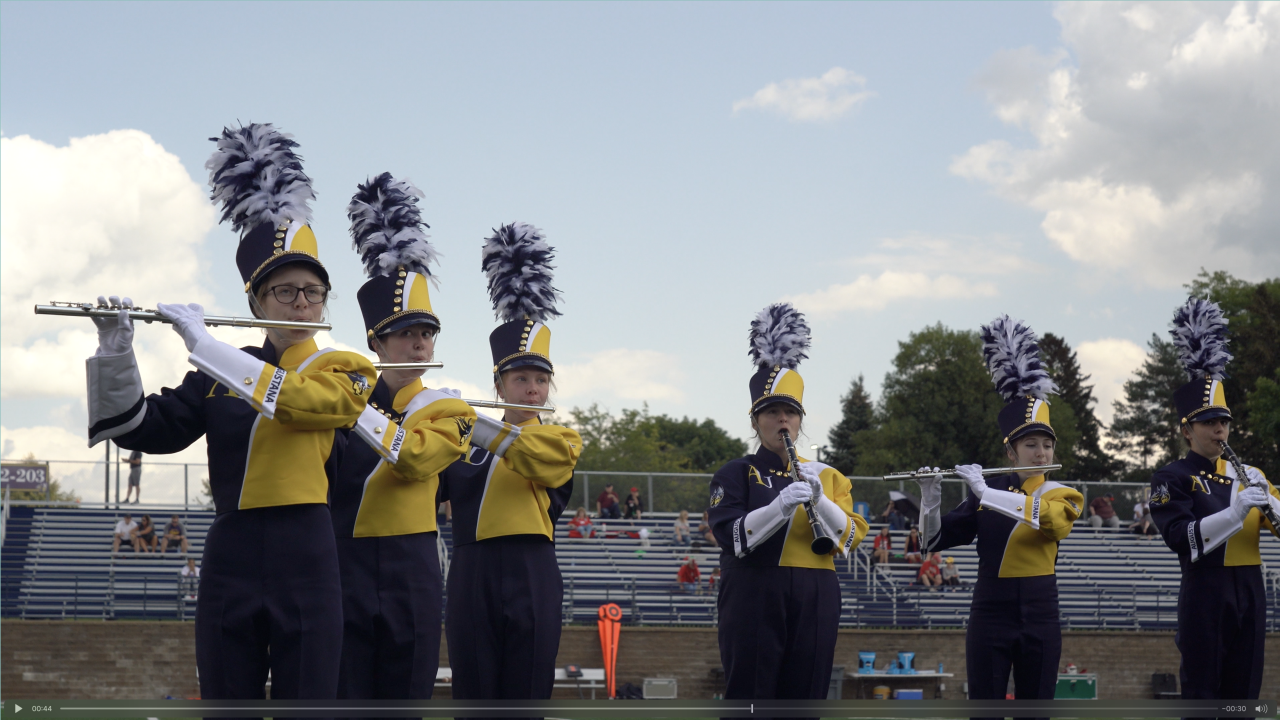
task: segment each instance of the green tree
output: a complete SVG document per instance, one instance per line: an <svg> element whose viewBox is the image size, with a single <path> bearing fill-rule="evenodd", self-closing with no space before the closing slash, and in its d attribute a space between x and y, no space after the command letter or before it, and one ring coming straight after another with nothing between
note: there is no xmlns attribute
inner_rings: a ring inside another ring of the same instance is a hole
<svg viewBox="0 0 1280 720"><path fill-rule="evenodd" d="M1151 469L1165 465L1181 455L1180 424L1172 399L1173 393L1188 380L1173 344L1154 333L1148 344L1148 354L1135 376L1124 383L1124 398L1114 402L1115 414L1106 448L1123 460L1127 480L1145 481Z"/></svg>
<svg viewBox="0 0 1280 720"><path fill-rule="evenodd" d="M42 501L49 500L57 502L73 502L78 503L82 501L81 497L72 491L64 489L50 469L48 475L49 491L25 490L12 490L9 497L13 500L32 501ZM22 462L31 463L40 462L33 453L29 453L22 458Z"/></svg>
<svg viewBox="0 0 1280 720"><path fill-rule="evenodd" d="M863 376L859 375L853 382L848 392L841 398L842 410L842 419L828 433L829 448L823 459L826 463L847 475L853 473L858 464L861 453L861 448L856 441L858 433L871 428L874 418L874 407L871 399L866 390Z"/></svg>
<svg viewBox="0 0 1280 720"><path fill-rule="evenodd" d="M1051 333L1045 333L1039 344L1042 359L1050 375L1059 387L1059 395L1073 414L1079 438L1074 447L1070 478L1087 481L1098 481L1107 479L1121 468L1119 464L1105 453L1100 445L1102 426L1092 409L1097 401L1093 394L1093 385L1085 384L1092 376L1082 374L1075 351L1060 337ZM1051 420L1056 428L1064 408L1061 403L1052 407Z"/></svg>
<svg viewBox="0 0 1280 720"><path fill-rule="evenodd" d="M1280 279L1271 279L1255 284L1238 279L1223 271L1209 273L1202 269L1200 275L1186 286L1191 295L1217 301L1229 322L1230 351L1234 356L1223 383L1228 403L1233 415L1231 446L1246 462L1262 467L1276 467L1280 462L1280 439L1275 432L1267 432L1270 426L1266 417L1254 417L1254 407L1267 407L1266 397L1253 398L1255 393L1267 394L1271 389L1266 385L1280 368Z"/></svg>
<svg viewBox="0 0 1280 720"><path fill-rule="evenodd" d="M679 420L663 415L648 418L663 451L675 450L686 459L688 472L713 473L726 463L747 453L747 444L740 439L732 436L710 419L699 421L686 417Z"/></svg>

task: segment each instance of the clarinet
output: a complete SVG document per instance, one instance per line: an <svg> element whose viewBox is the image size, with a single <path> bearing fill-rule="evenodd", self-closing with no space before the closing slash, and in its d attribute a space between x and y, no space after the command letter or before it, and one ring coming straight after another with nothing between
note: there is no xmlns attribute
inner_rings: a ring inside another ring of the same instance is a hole
<svg viewBox="0 0 1280 720"><path fill-rule="evenodd" d="M829 536L819 519L814 505L814 501L803 503L814 538L811 547L812 552L819 555L829 554L835 548L835 540ZM799 460L788 431L783 430L781 434L785 444L790 460L790 474L793 482L803 482L798 473Z"/></svg>
<svg viewBox="0 0 1280 720"><path fill-rule="evenodd" d="M1242 462L1225 441L1218 441L1221 447L1225 456L1235 469L1239 480L1242 484L1249 485L1249 480ZM1271 524L1280 531L1280 519L1268 502L1268 504L1258 508Z"/></svg>

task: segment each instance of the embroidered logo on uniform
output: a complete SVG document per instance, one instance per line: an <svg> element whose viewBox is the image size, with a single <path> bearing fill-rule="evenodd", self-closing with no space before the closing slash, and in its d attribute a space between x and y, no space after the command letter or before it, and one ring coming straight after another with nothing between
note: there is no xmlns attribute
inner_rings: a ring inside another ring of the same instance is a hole
<svg viewBox="0 0 1280 720"><path fill-rule="evenodd" d="M733 523L733 540L736 548L741 547L740 532L740 528L742 521L741 517Z"/></svg>
<svg viewBox="0 0 1280 720"><path fill-rule="evenodd" d="M749 466L749 482L753 477L756 483L772 489L772 479L770 478L768 482L765 482L758 470L753 466Z"/></svg>
<svg viewBox="0 0 1280 720"><path fill-rule="evenodd" d="M1031 521L1038 524L1040 512L1040 498L1035 498L1032 502Z"/></svg>
<svg viewBox="0 0 1280 720"><path fill-rule="evenodd" d="M1212 494L1207 485L1197 476L1191 476L1192 484L1192 493L1198 490L1207 494Z"/></svg>
<svg viewBox="0 0 1280 720"><path fill-rule="evenodd" d="M1149 503L1151 507L1168 503L1170 500L1170 493L1167 484L1162 484L1153 490Z"/></svg>
<svg viewBox="0 0 1280 720"><path fill-rule="evenodd" d="M398 427L390 447L390 452L393 456L397 455L401 447L406 434L406 433L403 427Z"/></svg>
<svg viewBox="0 0 1280 720"><path fill-rule="evenodd" d="M460 447L467 442L473 430L474 424L473 420L466 418L459 417L455 418L460 436L459 443Z"/></svg>
<svg viewBox="0 0 1280 720"><path fill-rule="evenodd" d="M286 371L278 367L274 372L263 400L264 404L269 405L274 405L276 401L286 375Z"/></svg>
<svg viewBox="0 0 1280 720"><path fill-rule="evenodd" d="M718 506L723 499L724 495L724 490L722 486L717 483L712 485L710 500L710 506L714 508L714 507Z"/></svg>
<svg viewBox="0 0 1280 720"><path fill-rule="evenodd" d="M1193 561L1197 559L1199 555L1199 549L1195 537L1195 529L1196 521L1193 521L1188 524L1187 529L1188 539L1191 552L1191 557Z"/></svg>
<svg viewBox="0 0 1280 720"><path fill-rule="evenodd" d="M1068 499L1066 501L1069 506L1079 515L1080 509L1072 500Z"/></svg>
<svg viewBox="0 0 1280 720"><path fill-rule="evenodd" d="M361 396L368 391L369 387L368 381L364 376L357 373L346 373L348 377L352 380L352 391L357 396Z"/></svg>

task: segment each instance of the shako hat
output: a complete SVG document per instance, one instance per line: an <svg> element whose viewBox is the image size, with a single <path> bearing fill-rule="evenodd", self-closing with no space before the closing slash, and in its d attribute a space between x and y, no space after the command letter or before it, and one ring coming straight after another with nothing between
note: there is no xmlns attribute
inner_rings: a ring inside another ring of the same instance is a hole
<svg viewBox="0 0 1280 720"><path fill-rule="evenodd" d="M487 277L489 294L498 320L502 323L491 334L489 340L493 358L493 371L496 375L511 369L529 366L554 374L553 365L549 356L550 332L545 321L562 314L554 307L560 293L552 284L554 249L548 245L541 231L529 223L515 222L498 228L483 244L481 269Z"/></svg>
<svg viewBox="0 0 1280 720"><path fill-rule="evenodd" d="M438 255L422 229L429 227L422 219L417 203L424 194L407 180L396 180L389 172L385 172L359 186L347 208L353 245L360 254L369 280L356 292L370 343L377 337L415 324L424 323L439 331L440 322L431 305L428 285L437 282L427 265L438 262Z"/></svg>
<svg viewBox="0 0 1280 720"><path fill-rule="evenodd" d="M1036 432L1044 433L1057 440L1050 423L1048 395L1059 391L1040 360L1036 334L1029 327L1002 314L980 330L984 358L997 392L1005 399L1007 405L999 412L998 421L1004 443L1011 443L1028 434Z"/></svg>
<svg viewBox="0 0 1280 720"><path fill-rule="evenodd" d="M1181 423L1199 422L1222 417L1232 419L1225 397L1222 381L1227 363L1234 357L1227 351L1226 327L1229 322L1223 315L1219 306L1213 302L1192 297L1176 311L1170 332L1181 362L1191 379L1174 392L1174 401Z"/></svg>
<svg viewBox="0 0 1280 720"><path fill-rule="evenodd" d="M749 335L749 355L757 369L749 381L751 404L750 414L754 416L768 405L780 402L793 406L803 414L803 379L796 370L800 361L808 357L806 352L810 345L810 329L803 315L789 303L776 303L761 310L751 324Z"/></svg>
<svg viewBox="0 0 1280 720"><path fill-rule="evenodd" d="M270 123L253 123L234 129L225 127L219 137L211 138L218 146L206 164L214 203L222 206L221 222L231 222L233 229L242 235L235 259L247 292L253 291L275 269L288 263L303 262L319 276L327 288L330 284L328 274L318 257L317 240L309 224L311 219L310 201L315 199L310 178L303 172L301 158L294 152L298 145L289 134L281 133Z"/></svg>

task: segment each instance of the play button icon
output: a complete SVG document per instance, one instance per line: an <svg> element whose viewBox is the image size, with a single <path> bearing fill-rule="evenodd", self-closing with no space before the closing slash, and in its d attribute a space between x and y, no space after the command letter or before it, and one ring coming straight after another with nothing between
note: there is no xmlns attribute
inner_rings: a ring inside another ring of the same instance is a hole
<svg viewBox="0 0 1280 720"><path fill-rule="evenodd" d="M23 708L15 703L14 707L15 711L15 713L22 711Z"/></svg>

